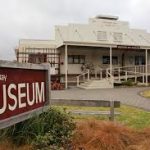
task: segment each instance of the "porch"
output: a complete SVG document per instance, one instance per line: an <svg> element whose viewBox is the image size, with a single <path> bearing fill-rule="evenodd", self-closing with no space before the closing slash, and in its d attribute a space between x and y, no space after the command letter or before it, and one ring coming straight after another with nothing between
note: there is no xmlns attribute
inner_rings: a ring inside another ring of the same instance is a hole
<svg viewBox="0 0 150 150"><path fill-rule="evenodd" d="M112 85L107 87L111 88L115 87L114 86L114 83L120 83L123 81L127 81L128 79L132 79L136 82L139 82L143 84L148 85L148 78L150 71L150 65L148 64L150 61L148 58L149 52L148 54L148 49L144 49L144 48L129 46L131 47L103 46L94 47L86 46L75 46L65 45L63 50L61 50L61 61L64 61L64 65L60 66L61 74L65 76L64 77L61 81L65 83L65 87L67 90L69 82L70 83L76 83L78 87L79 87L81 83L85 82L87 83L84 84L88 84L87 82L98 82L103 86L98 86L101 88L105 88L105 86L106 82L108 82ZM100 81L102 82L104 81L105 83L101 84Z"/></svg>
<svg viewBox="0 0 150 150"><path fill-rule="evenodd" d="M88 69L87 72L81 74L77 76L77 87L83 88L86 89L92 89L109 88L114 88L114 85L120 85L127 82L129 79L135 85L145 85L147 86L149 81L150 73L150 72L147 73L147 77L146 74L146 65L138 65L134 66L130 66L118 67L113 67L111 71L110 68L105 69L101 69L95 73L93 77L93 73L91 77L90 71ZM150 66L149 63L147 67L149 71L150 70Z"/></svg>

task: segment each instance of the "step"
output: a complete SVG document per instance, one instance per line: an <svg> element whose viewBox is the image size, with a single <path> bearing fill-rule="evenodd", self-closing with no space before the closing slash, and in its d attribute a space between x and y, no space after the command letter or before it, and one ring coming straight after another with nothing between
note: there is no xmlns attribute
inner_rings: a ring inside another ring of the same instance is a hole
<svg viewBox="0 0 150 150"><path fill-rule="evenodd" d="M103 80L91 80L88 82L83 83L78 86L79 88L88 89L98 89L113 88L114 87L113 83L112 85L110 81L106 79L101 79Z"/></svg>
<svg viewBox="0 0 150 150"><path fill-rule="evenodd" d="M108 84L106 83L110 84L109 81L100 81L96 82L91 82L87 83L89 82L83 83L79 84L81 85L84 86L96 86L102 84Z"/></svg>
<svg viewBox="0 0 150 150"><path fill-rule="evenodd" d="M85 89L111 89L115 87L113 86L92 86L90 87L86 86L88 87L80 85L79 84L78 88Z"/></svg>

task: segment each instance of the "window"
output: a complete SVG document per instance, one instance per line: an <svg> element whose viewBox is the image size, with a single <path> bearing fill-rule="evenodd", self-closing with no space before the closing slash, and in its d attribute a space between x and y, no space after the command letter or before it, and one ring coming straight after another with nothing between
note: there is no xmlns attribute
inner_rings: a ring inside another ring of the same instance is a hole
<svg viewBox="0 0 150 150"><path fill-rule="evenodd" d="M110 64L110 57L108 56L103 56L103 64Z"/></svg>
<svg viewBox="0 0 150 150"><path fill-rule="evenodd" d="M86 56L82 55L80 57L80 64L85 64L85 57Z"/></svg>
<svg viewBox="0 0 150 150"><path fill-rule="evenodd" d="M68 62L69 64L73 64L74 61L73 56L69 55L68 58Z"/></svg>
<svg viewBox="0 0 150 150"><path fill-rule="evenodd" d="M98 31L97 34L97 40L100 41L106 41L107 39L107 33L104 31Z"/></svg>
<svg viewBox="0 0 150 150"><path fill-rule="evenodd" d="M123 37L122 33L120 33L114 32L113 34L113 38L114 42L122 42L123 38Z"/></svg>
<svg viewBox="0 0 150 150"><path fill-rule="evenodd" d="M85 56L83 55L69 55L68 58L68 63L71 64L84 64L85 62Z"/></svg>
<svg viewBox="0 0 150 150"><path fill-rule="evenodd" d="M145 57L143 56L135 56L135 65L145 65Z"/></svg>
<svg viewBox="0 0 150 150"><path fill-rule="evenodd" d="M31 63L37 63L37 64L46 62L47 60L47 55L46 54L42 54L38 53L39 54L29 54L28 62Z"/></svg>
<svg viewBox="0 0 150 150"><path fill-rule="evenodd" d="M78 55L74 55L74 60L73 58L74 62L72 63L79 64L80 62L80 57Z"/></svg>
<svg viewBox="0 0 150 150"><path fill-rule="evenodd" d="M110 56L103 56L103 61L102 59L103 63L104 64L110 64ZM118 63L118 57L116 56L112 56L112 63L113 65L117 65Z"/></svg>

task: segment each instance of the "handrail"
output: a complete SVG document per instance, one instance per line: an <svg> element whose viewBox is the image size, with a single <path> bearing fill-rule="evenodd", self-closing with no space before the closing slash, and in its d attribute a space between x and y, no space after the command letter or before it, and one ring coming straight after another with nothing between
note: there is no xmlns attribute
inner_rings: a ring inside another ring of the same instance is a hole
<svg viewBox="0 0 150 150"><path fill-rule="evenodd" d="M112 69L124 68L128 68L139 67L146 66L144 65L134 65L132 66L123 66L113 67ZM150 65L149 63L148 65Z"/></svg>
<svg viewBox="0 0 150 150"><path fill-rule="evenodd" d="M142 77L143 82L144 84L145 69L144 71L145 65L139 65L137 66L131 66L127 67L127 66L122 67L118 67L112 68L112 70L109 69L111 68L107 68L107 72L106 76L108 79L108 74L110 77L111 74L112 72L112 76L114 72L117 72L118 76L118 81L121 81L121 75L122 77L121 73L124 72L125 74L124 79L125 77L126 82L127 81L129 77L128 73L129 75L129 73L134 75L135 81L136 83L137 81L137 75L141 75ZM130 70L133 69L134 69L134 71ZM125 71L124 69L125 67ZM111 73L109 72L111 71Z"/></svg>
<svg viewBox="0 0 150 150"><path fill-rule="evenodd" d="M145 76L146 72L145 71L146 66L144 65L135 65L131 66L126 66L120 67L122 66L116 67L111 68L113 69L109 68L100 68L99 66L99 69L95 69L95 79L98 79L98 75L99 75L99 79L102 80L104 78L108 80L112 83L113 82L114 84L114 80L117 81L115 80L121 81L123 79L127 80L127 79L131 77L132 73L133 74L133 78L135 78L135 82L137 82L138 75L142 75L141 76L144 84ZM77 86L79 86L80 82L80 78L83 77L83 81L88 80L90 80L90 71L88 70L85 72L84 72L81 74L77 76ZM150 64L147 65L149 68ZM119 78L116 78L117 77Z"/></svg>
<svg viewBox="0 0 150 150"><path fill-rule="evenodd" d="M108 70L110 69L108 68L107 67L106 72L110 77L114 77Z"/></svg>
<svg viewBox="0 0 150 150"><path fill-rule="evenodd" d="M76 77L80 77L85 75L89 72L88 71L86 72L81 74Z"/></svg>
<svg viewBox="0 0 150 150"><path fill-rule="evenodd" d="M90 78L90 73L89 68L86 72L81 74L77 76L77 86L79 86L80 82L80 78L82 75L84 80L85 80L85 76L87 73L87 78L88 82Z"/></svg>
<svg viewBox="0 0 150 150"><path fill-rule="evenodd" d="M109 79L110 78L112 80L107 80L112 84L114 84L114 76L108 71L109 69L108 67L106 70L106 79ZM109 77L109 76L110 76L111 77Z"/></svg>
<svg viewBox="0 0 150 150"><path fill-rule="evenodd" d="M127 72L135 74L139 74L143 75L144 74L145 76L145 73L136 72L132 71L122 70L122 72Z"/></svg>
<svg viewBox="0 0 150 150"><path fill-rule="evenodd" d="M100 81L103 77L103 71L105 71L107 70L99 67L98 69L95 69L95 79L98 79L98 73L100 75L99 77Z"/></svg>
<svg viewBox="0 0 150 150"><path fill-rule="evenodd" d="M144 79L145 73L136 72L132 71L122 70L122 72L125 72L125 77L124 75L126 82L128 78L128 73L131 73L135 75L134 79L135 77L135 82L137 82L137 76L136 75L138 75L138 74L142 76L143 83L144 83ZM118 79L120 82L121 78L121 75L119 74Z"/></svg>

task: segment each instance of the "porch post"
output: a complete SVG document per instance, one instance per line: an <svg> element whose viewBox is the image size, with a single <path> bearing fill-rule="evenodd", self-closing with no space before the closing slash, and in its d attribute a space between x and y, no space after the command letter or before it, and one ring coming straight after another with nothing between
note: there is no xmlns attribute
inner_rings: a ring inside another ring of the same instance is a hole
<svg viewBox="0 0 150 150"><path fill-rule="evenodd" d="M149 50L145 49L145 80L147 86L148 84L148 51Z"/></svg>
<svg viewBox="0 0 150 150"><path fill-rule="evenodd" d="M110 47L110 73L112 76L112 47Z"/></svg>
<svg viewBox="0 0 150 150"><path fill-rule="evenodd" d="M65 45L65 89L69 88L68 87L68 47L69 46Z"/></svg>

